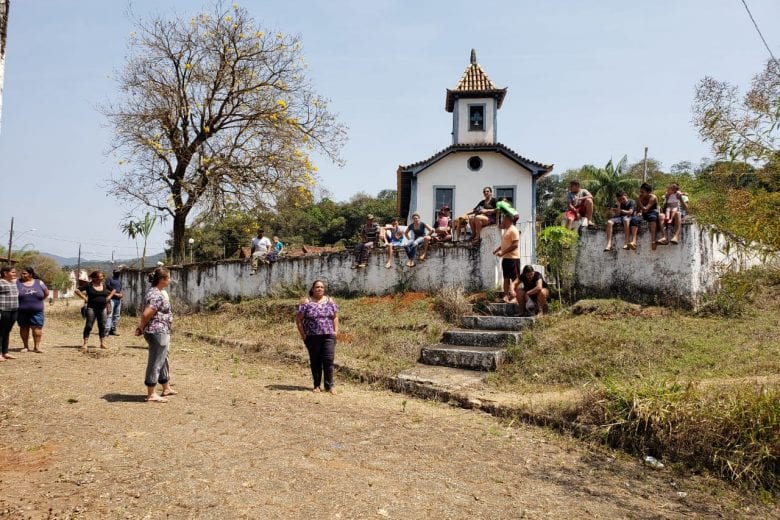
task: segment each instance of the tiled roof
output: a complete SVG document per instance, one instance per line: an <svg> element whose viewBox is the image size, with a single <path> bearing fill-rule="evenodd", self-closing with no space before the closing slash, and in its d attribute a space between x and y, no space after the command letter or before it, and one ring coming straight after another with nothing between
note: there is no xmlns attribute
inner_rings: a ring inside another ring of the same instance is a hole
<svg viewBox="0 0 780 520"><path fill-rule="evenodd" d="M502 154L521 165L532 171L535 176L540 176L552 171L554 165L548 165L531 160L524 157L508 147L500 143L481 143L479 144L454 144L438 152L427 159L405 166L400 166L398 171L413 171L415 175L432 164L452 153L464 151L474 152L483 151L494 151Z"/></svg>
<svg viewBox="0 0 780 520"><path fill-rule="evenodd" d="M447 89L445 107L448 112L453 112L455 100L459 97L473 97L478 96L495 97L497 100L497 107L500 108L506 93L506 88L500 89L493 83L479 64L477 63L475 51L472 49L470 63L463 74L455 88L451 90Z"/></svg>

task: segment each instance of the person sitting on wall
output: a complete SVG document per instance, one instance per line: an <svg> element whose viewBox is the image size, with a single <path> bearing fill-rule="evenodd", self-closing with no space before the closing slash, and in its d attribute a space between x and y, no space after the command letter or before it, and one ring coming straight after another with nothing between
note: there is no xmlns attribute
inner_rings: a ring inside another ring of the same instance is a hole
<svg viewBox="0 0 780 520"><path fill-rule="evenodd" d="M634 200L629 199L625 192L621 190L616 194L616 204L610 210L611 217L606 224L606 234L607 242L604 251L606 252L614 250L613 243L613 237L614 227L622 225L624 234L624 244L623 249L628 250L630 239L630 222L636 210L636 204Z"/></svg>
<svg viewBox="0 0 780 520"><path fill-rule="evenodd" d="M271 263L277 261L282 254L284 250L284 245L278 236L273 236L272 244L273 245L266 257L267 261Z"/></svg>
<svg viewBox="0 0 780 520"><path fill-rule="evenodd" d="M443 205L438 212L435 228L435 238L439 241L451 241L452 237L450 225L450 210L448 205Z"/></svg>
<svg viewBox="0 0 780 520"><path fill-rule="evenodd" d="M409 267L415 267L415 260L425 261L427 251L431 236L435 232L432 228L426 224L420 221L420 215L416 213L412 217L412 224L408 226L404 234L407 241L405 249L408 259L406 265ZM422 252L417 259L417 250L422 245Z"/></svg>
<svg viewBox="0 0 780 520"><path fill-rule="evenodd" d="M515 287L520 274L520 252L519 247L520 233L515 224L519 217L516 212L513 216L510 212L506 212L502 216L500 227L503 231L499 247L494 250L492 253L502 259L501 263L503 276L503 303L517 302L516 288Z"/></svg>
<svg viewBox="0 0 780 520"><path fill-rule="evenodd" d="M251 271L250 275L256 274L258 266L260 262L267 263L267 255L272 246L271 241L266 237L264 237L264 229L258 229L256 238L252 239L251 252Z"/></svg>
<svg viewBox="0 0 780 520"><path fill-rule="evenodd" d="M380 234L380 227L374 220L373 214L366 215L366 222L361 230L360 237L360 241L355 248L355 260L351 269L366 268L369 255L371 250L378 245Z"/></svg>
<svg viewBox="0 0 780 520"><path fill-rule="evenodd" d="M396 247L403 247L405 244L404 232L406 231L406 226L399 225L399 218L394 218L389 225L384 226L384 242L387 254L387 261L384 268L392 268L393 264L393 249Z"/></svg>
<svg viewBox="0 0 780 520"><path fill-rule="evenodd" d="M543 315L549 295L548 285L541 274L535 270L530 264L523 267L518 287L517 296L518 301L526 312Z"/></svg>
<svg viewBox="0 0 780 520"><path fill-rule="evenodd" d="M638 216L633 216L630 222L631 234L631 240L628 244L628 249L635 250L637 247L637 240L638 228L643 219L648 223L651 239L651 249L656 250L657 244L666 245L669 241L664 237L660 240L656 241L658 228L660 225L662 236L665 232L664 221L664 215L658 213L658 202L656 196L652 193L653 187L647 183L643 183L640 187L640 194L636 202Z"/></svg>
<svg viewBox="0 0 780 520"><path fill-rule="evenodd" d="M674 225L674 231L670 243L675 245L679 243L681 226L681 221L684 211L688 210L687 201L687 196L680 189L678 183L671 183L667 188L663 201L663 207L666 223L664 230L664 241L668 235L668 229L670 225Z"/></svg>
<svg viewBox="0 0 780 520"><path fill-rule="evenodd" d="M575 179L570 182L570 190L567 194L566 198L567 204L567 210L565 213L566 227L569 229L575 229L575 223L581 218L583 218L582 227L592 226L593 210L593 195L587 190L580 187L580 181Z"/></svg>
<svg viewBox="0 0 780 520"><path fill-rule="evenodd" d="M460 222L467 220L472 233L471 244L475 245L479 244L481 229L488 225L496 224L496 200L492 195L492 189L488 186L483 189L484 199L477 204L472 211L465 214L457 220L460 230Z"/></svg>

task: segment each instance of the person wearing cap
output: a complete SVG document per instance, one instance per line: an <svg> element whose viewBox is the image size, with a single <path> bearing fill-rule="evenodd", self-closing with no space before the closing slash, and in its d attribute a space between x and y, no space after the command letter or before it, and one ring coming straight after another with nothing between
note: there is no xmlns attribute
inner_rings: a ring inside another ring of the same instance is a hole
<svg viewBox="0 0 780 520"><path fill-rule="evenodd" d="M380 227L374 220L374 215L369 213L366 217L366 224L362 227L360 235L360 241L355 248L355 259L351 269L364 268L367 266L367 261L371 250L378 245L380 234Z"/></svg>
<svg viewBox="0 0 780 520"><path fill-rule="evenodd" d="M503 302L508 303L517 301L516 286L520 276L520 251L519 247L520 233L515 224L519 218L519 216L512 206L507 203L498 203L497 208L501 213L503 218L501 219L500 228L503 231L500 244L492 253L502 260L501 264L503 276Z"/></svg>
<svg viewBox="0 0 780 520"><path fill-rule="evenodd" d="M450 223L450 210L449 206L445 204L440 208L435 225L435 236L441 241L450 241L452 238Z"/></svg>
<svg viewBox="0 0 780 520"><path fill-rule="evenodd" d="M257 237L252 240L251 251L251 271L250 275L256 274L258 266L261 261L267 263L266 257L272 246L270 239L264 236L264 230L258 228Z"/></svg>
<svg viewBox="0 0 780 520"><path fill-rule="evenodd" d="M127 267L123 265L119 265L112 270L112 277L106 280L106 287L109 291L113 290L114 293L111 299L106 322L106 326L109 335L118 336L118 326L120 319L123 295L122 293L123 285L120 276L122 270Z"/></svg>

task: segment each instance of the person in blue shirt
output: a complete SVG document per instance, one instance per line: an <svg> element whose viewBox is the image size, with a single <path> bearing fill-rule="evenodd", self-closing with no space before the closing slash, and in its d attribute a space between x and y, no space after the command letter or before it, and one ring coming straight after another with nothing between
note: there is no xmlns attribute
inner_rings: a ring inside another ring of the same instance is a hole
<svg viewBox="0 0 780 520"><path fill-rule="evenodd" d="M121 265L113 269L112 277L105 281L108 291L114 290L114 294L110 301L111 307L110 307L106 325L109 330L109 335L119 336L118 327L121 315L122 299L122 292L123 286L121 278L121 271L127 266Z"/></svg>

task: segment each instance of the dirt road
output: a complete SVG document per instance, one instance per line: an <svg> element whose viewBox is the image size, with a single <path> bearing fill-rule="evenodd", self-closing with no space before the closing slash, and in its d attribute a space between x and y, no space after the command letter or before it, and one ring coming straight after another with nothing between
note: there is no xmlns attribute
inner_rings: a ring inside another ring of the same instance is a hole
<svg viewBox="0 0 780 520"><path fill-rule="evenodd" d="M20 353L17 328L11 345L16 360L0 363L0 430L4 444L0 456L0 518L435 518L594 518L771 517L778 512L752 502L718 480L680 477L668 468L657 472L622 454L583 444L540 428L503 423L487 415L359 386L339 383L337 396L310 393L308 375L299 366L271 366L248 354L174 337L172 361L173 382L179 394L165 404L143 403L143 377L146 355L143 341L129 335L135 319L125 318L121 336L111 340L111 350L79 353L80 326L76 308L55 307L48 316L44 336L45 354Z"/></svg>

